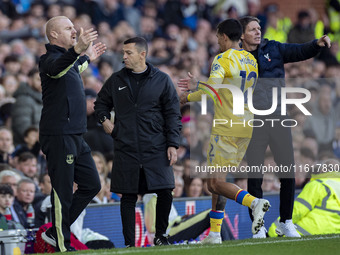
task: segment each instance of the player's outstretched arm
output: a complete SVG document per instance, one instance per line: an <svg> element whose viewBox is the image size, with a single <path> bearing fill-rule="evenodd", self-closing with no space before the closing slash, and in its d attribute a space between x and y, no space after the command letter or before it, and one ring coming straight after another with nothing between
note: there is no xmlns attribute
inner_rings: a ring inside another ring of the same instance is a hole
<svg viewBox="0 0 340 255"><path fill-rule="evenodd" d="M97 43L93 45L93 42L91 42L85 53L90 59L90 61L92 61L96 59L102 55L105 52L107 48L105 44L101 42Z"/></svg>
<svg viewBox="0 0 340 255"><path fill-rule="evenodd" d="M330 38L326 35L324 35L320 38L319 38L317 42L318 46L323 47L327 46L329 49L331 46L331 42Z"/></svg>
<svg viewBox="0 0 340 255"><path fill-rule="evenodd" d="M197 86L197 80L189 71L188 73L188 78L184 78L180 79L179 80L177 83L178 87L183 91L193 90L192 91L196 90Z"/></svg>

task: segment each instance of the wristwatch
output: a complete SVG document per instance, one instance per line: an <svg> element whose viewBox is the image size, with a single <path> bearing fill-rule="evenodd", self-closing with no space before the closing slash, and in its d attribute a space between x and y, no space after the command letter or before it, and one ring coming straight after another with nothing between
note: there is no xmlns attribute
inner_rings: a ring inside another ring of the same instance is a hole
<svg viewBox="0 0 340 255"><path fill-rule="evenodd" d="M102 125L103 121L104 123L105 121L107 118L108 117L104 115L104 116L99 119L99 121Z"/></svg>

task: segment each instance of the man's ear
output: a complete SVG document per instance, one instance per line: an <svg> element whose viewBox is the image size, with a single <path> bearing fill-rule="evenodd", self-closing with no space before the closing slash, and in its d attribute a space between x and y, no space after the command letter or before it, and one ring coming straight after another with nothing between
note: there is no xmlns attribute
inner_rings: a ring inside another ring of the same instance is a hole
<svg viewBox="0 0 340 255"><path fill-rule="evenodd" d="M56 31L52 30L50 34L51 37L55 39L57 39L58 35L58 33Z"/></svg>
<svg viewBox="0 0 340 255"><path fill-rule="evenodd" d="M142 57L146 59L146 51L142 51L141 54Z"/></svg>
<svg viewBox="0 0 340 255"><path fill-rule="evenodd" d="M244 40L244 34L242 34L240 39L243 40Z"/></svg>

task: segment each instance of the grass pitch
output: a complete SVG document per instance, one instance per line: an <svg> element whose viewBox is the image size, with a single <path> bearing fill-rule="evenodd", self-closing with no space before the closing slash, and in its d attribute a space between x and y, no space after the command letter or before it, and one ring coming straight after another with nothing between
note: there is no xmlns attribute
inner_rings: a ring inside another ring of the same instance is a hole
<svg viewBox="0 0 340 255"><path fill-rule="evenodd" d="M127 248L111 249L80 251L69 253L68 254L84 255L95 254L101 255L118 254L131 255L135 254L142 255L157 255L161 253L165 254L186 255L195 255L199 254L216 255L222 255L226 254L235 255L308 255L316 254L327 255L340 255L340 234L335 235L306 236L301 238L278 238L256 239L251 239L228 241L223 242L221 245L203 245L199 244L187 245L177 245L157 247L137 248Z"/></svg>

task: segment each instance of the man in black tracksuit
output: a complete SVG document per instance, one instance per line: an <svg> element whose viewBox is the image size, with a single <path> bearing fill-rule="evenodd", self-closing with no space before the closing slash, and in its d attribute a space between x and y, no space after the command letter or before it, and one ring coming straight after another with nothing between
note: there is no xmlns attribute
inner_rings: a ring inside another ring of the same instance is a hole
<svg viewBox="0 0 340 255"><path fill-rule="evenodd" d="M81 135L86 131L86 103L83 85L80 74L87 67L90 60L94 60L104 52L106 47L100 43L92 45L93 41L97 39L97 32L92 29L84 31L82 29L77 43L76 38L76 31L72 23L67 17L58 16L49 20L46 25L46 34L50 43L46 45L47 53L41 56L39 63L39 69L42 83L43 105L40 124L40 141L42 150L47 157L48 170L52 186L51 198L52 206L52 228L48 229L42 236L45 241L54 246L62 252L74 249L70 245L70 226L92 199L100 191L100 183L97 171L88 146ZM73 181L79 185L77 190L73 195ZM86 54L80 57L81 52Z"/></svg>
<svg viewBox="0 0 340 255"><path fill-rule="evenodd" d="M174 86L169 76L146 62L147 44L144 38L136 37L125 41L123 47L125 68L115 73L106 81L98 95L95 105L95 112L105 131L113 136L114 142L114 161L111 181L111 192L122 193L121 206L121 214L125 243L126 247L135 246L135 207L137 199L137 194L142 194L150 192L157 193L156 222L156 232L154 241L155 245L165 245L170 244L165 235L168 224L168 219L172 201L172 196L171 192L174 187L174 178L172 166L177 160L176 147L178 149L181 125L181 117L179 107L179 100ZM110 112L113 108L115 115L114 125L110 120Z"/></svg>
<svg viewBox="0 0 340 255"><path fill-rule="evenodd" d="M280 223L277 229L278 234L293 237L299 237L291 220L293 208L295 188L295 183L293 167L294 163L294 159L291 130L289 127L283 127L280 121L275 121L273 126L271 121L265 121L265 119L279 119L277 120L289 119L289 116L281 116L281 88L285 86L284 76L285 77L284 63L301 61L316 56L320 51L321 47L327 46L330 47L330 41L328 37L324 36L319 39L303 44L283 44L275 41L261 40L261 29L258 18L248 16L240 19L243 29L243 34L241 38L243 48L253 54L258 63L259 73L259 77L257 85L253 93L253 104L255 109L260 110L266 110L271 108L273 102L272 93L274 87L278 88L278 104L275 112L268 116L259 116L255 115L253 119L261 119L265 124L261 127L254 127L252 137L246 153L248 166L264 166L264 157L268 144L273 154L275 162L279 166L286 166L291 169L290 173L280 176L281 185L280 192ZM251 175L248 175L248 192L252 195L260 198L263 197L261 185L262 185L263 174ZM254 236L254 238L262 238L266 237L266 231L264 227Z"/></svg>

